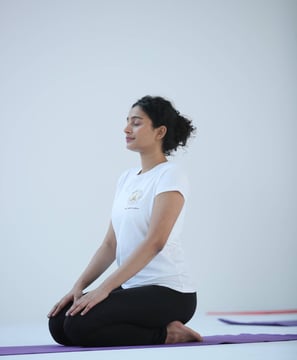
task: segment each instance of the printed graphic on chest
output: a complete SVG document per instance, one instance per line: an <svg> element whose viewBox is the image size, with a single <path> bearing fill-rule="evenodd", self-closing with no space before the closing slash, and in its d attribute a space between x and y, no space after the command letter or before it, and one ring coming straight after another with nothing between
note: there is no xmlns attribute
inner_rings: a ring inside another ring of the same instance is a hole
<svg viewBox="0 0 297 360"><path fill-rule="evenodd" d="M143 194L142 190L136 190L134 191L130 194L128 198L128 202L131 204L135 204L136 203L141 199Z"/></svg>

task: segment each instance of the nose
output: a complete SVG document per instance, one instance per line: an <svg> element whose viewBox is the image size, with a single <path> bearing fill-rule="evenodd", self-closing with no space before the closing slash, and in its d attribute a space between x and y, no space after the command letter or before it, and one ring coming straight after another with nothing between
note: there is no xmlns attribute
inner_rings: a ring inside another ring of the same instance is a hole
<svg viewBox="0 0 297 360"><path fill-rule="evenodd" d="M131 127L131 125L128 121L127 124L124 129L124 131L126 134L130 134L132 132Z"/></svg>

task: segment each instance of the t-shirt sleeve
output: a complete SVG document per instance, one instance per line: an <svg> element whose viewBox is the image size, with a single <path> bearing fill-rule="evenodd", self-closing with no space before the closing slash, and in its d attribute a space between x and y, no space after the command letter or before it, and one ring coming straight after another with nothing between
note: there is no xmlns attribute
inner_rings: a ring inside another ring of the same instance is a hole
<svg viewBox="0 0 297 360"><path fill-rule="evenodd" d="M181 193L184 197L186 201L189 191L189 184L188 179L184 171L180 167L176 166L172 166L167 169L161 175L158 182L157 183L155 195L157 195L163 192L172 191L177 191Z"/></svg>

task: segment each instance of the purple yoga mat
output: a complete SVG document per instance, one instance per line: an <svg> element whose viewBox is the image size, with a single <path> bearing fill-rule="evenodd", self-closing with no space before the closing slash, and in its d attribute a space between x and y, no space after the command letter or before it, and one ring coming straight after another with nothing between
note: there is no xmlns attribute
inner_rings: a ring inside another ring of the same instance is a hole
<svg viewBox="0 0 297 360"><path fill-rule="evenodd" d="M219 318L218 320L219 320L222 322L233 325L247 325L266 326L285 326L283 327L297 326L297 320L288 320L280 321L276 320L272 321L260 321L246 322L230 320L230 319Z"/></svg>
<svg viewBox="0 0 297 360"><path fill-rule="evenodd" d="M241 334L237 335L223 335L205 336L203 342L197 342L167 345L156 345L134 346L101 347L69 347L57 345L41 345L0 347L0 356L7 355L16 355L35 354L52 353L69 352L96 351L136 349L157 348L166 348L179 347L196 346L230 344L250 343L265 342L273 342L284 341L297 340L297 334Z"/></svg>

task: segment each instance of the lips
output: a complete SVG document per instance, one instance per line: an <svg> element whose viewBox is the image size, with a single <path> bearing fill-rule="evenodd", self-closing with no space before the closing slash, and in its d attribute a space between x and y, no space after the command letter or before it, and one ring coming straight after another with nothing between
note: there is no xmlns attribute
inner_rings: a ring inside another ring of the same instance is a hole
<svg viewBox="0 0 297 360"><path fill-rule="evenodd" d="M134 138L130 137L126 137L126 142L130 142L134 140Z"/></svg>

